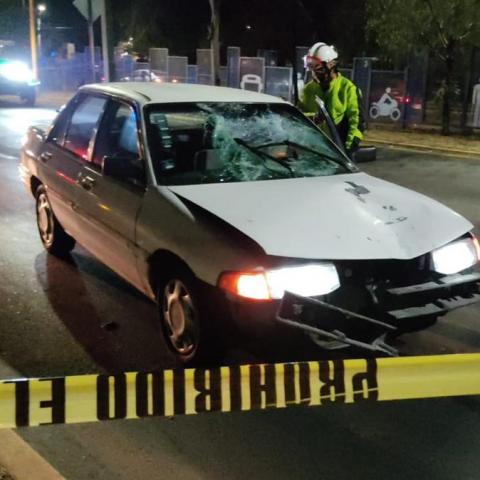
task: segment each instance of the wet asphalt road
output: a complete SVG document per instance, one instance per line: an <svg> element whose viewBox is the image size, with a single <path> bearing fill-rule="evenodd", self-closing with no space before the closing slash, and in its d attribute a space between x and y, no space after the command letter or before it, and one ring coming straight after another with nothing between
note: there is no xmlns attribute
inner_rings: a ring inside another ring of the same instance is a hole
<svg viewBox="0 0 480 480"><path fill-rule="evenodd" d="M22 429L18 432L68 479L114 479L159 478L206 479L226 478L305 479L399 478L474 479L480 470L479 402L476 397L290 410L225 414L209 414L201 416ZM4 377L14 371L26 376L49 376L102 371L141 370L171 366L171 361L161 343L154 305L99 263L80 247L75 248L72 262L64 262L46 255L36 233L33 200L25 191L18 177L18 149L26 126L53 116L49 110L13 108L0 108L0 376ZM377 162L363 167L367 172L419 191L442 201L464 215L480 229L480 161L385 149ZM480 308L472 307L451 314L428 331L403 336L400 346L405 353L418 354L480 351ZM250 361L254 358L247 352L230 352L227 361Z"/></svg>

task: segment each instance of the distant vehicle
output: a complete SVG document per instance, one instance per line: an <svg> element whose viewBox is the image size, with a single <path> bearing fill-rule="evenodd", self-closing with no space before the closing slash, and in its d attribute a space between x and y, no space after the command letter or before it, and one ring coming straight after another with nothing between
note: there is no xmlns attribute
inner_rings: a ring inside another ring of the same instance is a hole
<svg viewBox="0 0 480 480"><path fill-rule="evenodd" d="M155 82L160 83L164 80L152 71L148 69L137 69L132 72L131 76L127 76L121 80L128 82Z"/></svg>
<svg viewBox="0 0 480 480"><path fill-rule="evenodd" d="M0 95L14 95L19 96L22 101L28 106L34 106L36 99L36 88L40 83L35 79L32 71L26 63L18 60L0 59Z"/></svg>
<svg viewBox="0 0 480 480"><path fill-rule="evenodd" d="M287 333L286 345L293 347L296 333L313 348L333 349L352 347L391 356L397 353L384 339L401 333L426 328L450 310L479 301L479 247L470 222L438 202L414 192L362 173L334 143L291 104L272 96L235 89L196 85L141 83L115 83L84 86L58 115L51 127L30 127L21 155L21 172L25 185L35 198L38 230L45 249L52 254L64 256L79 242L100 260L157 303L160 322L170 351L182 362L221 354L223 333L235 324L230 340L254 334L262 344L275 344L280 332Z"/></svg>

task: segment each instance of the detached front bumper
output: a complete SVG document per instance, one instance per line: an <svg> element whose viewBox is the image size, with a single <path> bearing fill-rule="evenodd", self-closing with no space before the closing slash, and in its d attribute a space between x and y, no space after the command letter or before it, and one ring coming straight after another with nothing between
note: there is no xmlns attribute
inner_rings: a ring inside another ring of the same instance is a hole
<svg viewBox="0 0 480 480"><path fill-rule="evenodd" d="M423 328L434 322L436 318L445 314L452 310L476 303L480 300L480 272L444 276L435 281L403 287L383 288L377 285L370 285L368 289L371 297L373 315L363 315L314 298L304 297L287 292L284 296L277 312L277 321L308 333L321 345L327 348L337 348L353 346L393 356L398 353L383 341L388 334L396 334Z"/></svg>
<svg viewBox="0 0 480 480"><path fill-rule="evenodd" d="M442 277L438 281L404 287L387 289L381 301L390 307L386 313L393 324L401 327L402 323L411 319L418 319L433 316L441 316L452 310L466 306L480 301L480 273L459 274Z"/></svg>

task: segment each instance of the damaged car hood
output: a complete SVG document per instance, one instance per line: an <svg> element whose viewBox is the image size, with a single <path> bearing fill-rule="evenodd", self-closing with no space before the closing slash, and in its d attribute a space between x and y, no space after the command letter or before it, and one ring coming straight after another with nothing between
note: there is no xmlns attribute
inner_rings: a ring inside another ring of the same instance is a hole
<svg viewBox="0 0 480 480"><path fill-rule="evenodd" d="M452 210L425 196L404 188L362 173L330 176L249 182L224 183L167 187L178 196L188 200L209 211L238 229L258 243L268 255L312 259L343 259L347 260L378 259L410 259L426 253L455 239L472 229L473 225Z"/></svg>

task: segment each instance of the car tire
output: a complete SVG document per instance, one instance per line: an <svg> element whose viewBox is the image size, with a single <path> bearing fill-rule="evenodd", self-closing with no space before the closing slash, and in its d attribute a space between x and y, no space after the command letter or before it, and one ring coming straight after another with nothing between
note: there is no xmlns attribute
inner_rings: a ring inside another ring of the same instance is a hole
<svg viewBox="0 0 480 480"><path fill-rule="evenodd" d="M36 92L33 88L29 90L22 94L21 99L26 106L32 107L35 105L36 99Z"/></svg>
<svg viewBox="0 0 480 480"><path fill-rule="evenodd" d="M205 321L209 319L208 308L206 300L200 293L199 283L194 274L184 267L178 267L171 270L169 274L164 276L157 283L157 302L159 317L167 347L178 362L184 365L201 365L208 364L221 358L224 350L219 343L215 342L212 332L212 323Z"/></svg>
<svg viewBox="0 0 480 480"><path fill-rule="evenodd" d="M48 199L46 188L41 184L36 191L36 207L37 225L41 241L45 249L51 254L60 257L66 257L75 245L75 241L71 236L66 233L58 221L54 214Z"/></svg>

